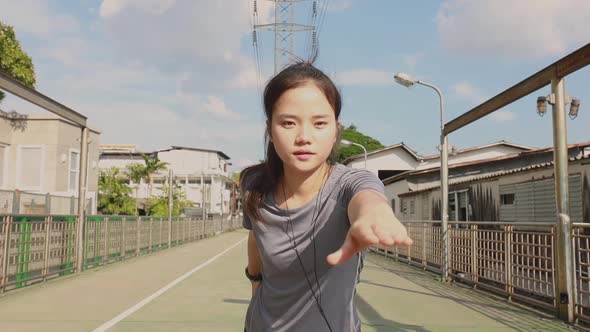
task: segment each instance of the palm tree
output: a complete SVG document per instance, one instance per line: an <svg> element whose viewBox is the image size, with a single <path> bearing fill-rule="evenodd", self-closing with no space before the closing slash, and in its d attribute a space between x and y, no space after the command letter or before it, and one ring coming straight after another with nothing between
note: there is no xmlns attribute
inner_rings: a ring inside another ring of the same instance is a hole
<svg viewBox="0 0 590 332"><path fill-rule="evenodd" d="M138 199L138 190L142 179L146 181L148 180L146 170L146 166L139 163L133 163L126 166L126 173L128 177L135 185L135 199L137 205Z"/></svg>
<svg viewBox="0 0 590 332"><path fill-rule="evenodd" d="M155 174L160 171L166 170L168 163L160 161L157 156L149 156L145 154L141 154L145 162L145 173L149 181L148 185L149 197L151 198L152 194L153 184L153 179Z"/></svg>

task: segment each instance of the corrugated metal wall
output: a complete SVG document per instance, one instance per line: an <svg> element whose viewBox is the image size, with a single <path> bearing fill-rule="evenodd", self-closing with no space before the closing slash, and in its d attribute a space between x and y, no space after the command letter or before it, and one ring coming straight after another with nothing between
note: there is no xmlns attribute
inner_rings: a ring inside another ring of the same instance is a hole
<svg viewBox="0 0 590 332"><path fill-rule="evenodd" d="M555 222L556 218L556 208L554 188L554 180L552 179L536 180L514 184L500 185L500 195L515 194L514 204L503 204L500 200L500 221L530 222ZM569 179L569 188L570 216L573 222L582 222L582 179L580 175L571 175Z"/></svg>

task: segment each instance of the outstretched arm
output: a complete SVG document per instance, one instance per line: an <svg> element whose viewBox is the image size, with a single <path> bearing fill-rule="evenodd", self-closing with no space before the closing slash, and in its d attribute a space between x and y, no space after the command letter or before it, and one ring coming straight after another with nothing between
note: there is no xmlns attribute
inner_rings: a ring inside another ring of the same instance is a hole
<svg viewBox="0 0 590 332"><path fill-rule="evenodd" d="M410 246L413 242L409 237L405 228L395 216L391 208L383 195L371 190L363 190L355 195L351 200L348 206L348 213L351 224L349 231L341 248L327 257L328 263L335 265L344 263L351 257L358 252L370 246L379 244L390 247L395 246Z"/></svg>

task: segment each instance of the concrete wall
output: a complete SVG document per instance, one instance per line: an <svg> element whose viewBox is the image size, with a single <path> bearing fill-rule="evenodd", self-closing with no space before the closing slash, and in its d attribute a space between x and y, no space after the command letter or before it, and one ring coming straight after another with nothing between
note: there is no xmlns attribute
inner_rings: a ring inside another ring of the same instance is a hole
<svg viewBox="0 0 590 332"><path fill-rule="evenodd" d="M224 165L228 163L216 152L188 150L181 149L183 150L174 150L158 152L158 158L161 160L170 164L175 174L218 174L227 176L228 174L227 170L224 170Z"/></svg>
<svg viewBox="0 0 590 332"><path fill-rule="evenodd" d="M48 193L52 195L69 197L78 195L78 190L69 188L70 172L70 151L80 152L81 129L74 125L55 116L42 114L44 115L30 115L27 120L24 129L13 129L7 121L0 119L0 144L5 147L4 181L0 181L1 188L8 190L20 190L38 193ZM95 198L98 185L98 149L100 133L94 130L89 130L89 139L88 176L87 197ZM22 163L23 153L28 149L34 149L39 152L37 160L38 164L31 165L32 168L39 169L39 174L34 175L41 180L34 185L27 185L27 177L32 176L26 172ZM75 163L79 166L79 160ZM79 167L76 173L79 174Z"/></svg>
<svg viewBox="0 0 590 332"><path fill-rule="evenodd" d="M392 149L369 155L367 159L367 169L373 173L378 174L378 170L412 170L417 166L418 162L406 151L400 147L398 148ZM361 157L348 163L348 166L360 169L365 167L363 155Z"/></svg>

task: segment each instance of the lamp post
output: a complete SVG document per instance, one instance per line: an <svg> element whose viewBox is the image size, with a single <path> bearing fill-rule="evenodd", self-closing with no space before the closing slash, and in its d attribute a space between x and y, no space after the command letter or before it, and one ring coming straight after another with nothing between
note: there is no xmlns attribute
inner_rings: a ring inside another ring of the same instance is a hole
<svg viewBox="0 0 590 332"><path fill-rule="evenodd" d="M363 149L364 153L364 168L367 169L367 152L366 148L362 145L357 143L351 142L347 140L342 139L340 142L341 145L346 147L353 146L357 146Z"/></svg>
<svg viewBox="0 0 590 332"><path fill-rule="evenodd" d="M424 85L435 90L439 97L440 105L440 146L440 155L441 165L440 169L441 203L441 225L443 250L442 269L442 278L444 282L448 279L449 255L448 222L448 141L447 137L444 133L444 106L442 93L436 86L413 78L407 74L403 73L397 73L394 77L396 82L406 87L410 87L416 84Z"/></svg>

